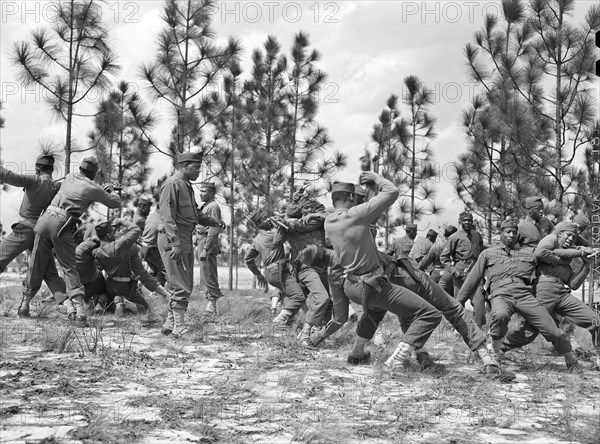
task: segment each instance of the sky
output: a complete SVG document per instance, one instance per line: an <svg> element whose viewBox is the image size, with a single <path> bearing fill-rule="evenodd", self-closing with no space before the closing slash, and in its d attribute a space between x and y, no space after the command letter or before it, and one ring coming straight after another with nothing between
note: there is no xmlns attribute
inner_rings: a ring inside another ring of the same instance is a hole
<svg viewBox="0 0 600 444"><path fill-rule="evenodd" d="M482 27L486 13L500 13L500 1L268 1L216 1L213 20L218 42L225 42L229 36L237 37L243 44L242 66L249 72L252 49L262 46L268 35L275 35L287 54L292 44L293 36L301 31L309 34L311 46L321 51L320 67L328 76L319 99L320 107L317 121L326 127L333 142L332 148L348 154L348 167L336 176L336 180L356 182L359 172L359 158L366 147L375 150L369 135L390 94L403 95L402 84L404 77L415 75L434 92L434 103L430 111L437 119L436 128L438 136L431 144L441 176L437 183L437 203L446 209L440 217L424 217L419 224L420 231L455 222L464 205L457 199L450 179L450 165L468 146L459 120L463 109L480 89L468 76L463 52L466 44L473 41L474 33ZM39 142L64 143L65 125L53 116L39 88L24 88L17 79L16 70L10 63L10 53L15 43L29 38L31 30L51 25L52 15L47 2L2 0L1 6L0 50L0 99L4 104L2 115L6 119L5 128L0 131L3 164L14 170L32 173ZM158 33L163 27L161 16L164 3L160 1L107 1L103 10L103 18L109 30L111 42L122 68L114 83L124 80L134 83L149 105L155 108L161 122L153 134L163 147L168 141L172 123L166 109L159 102L151 103L137 74L139 66L153 61ZM5 230L17 219L22 191L14 188L0 195L0 218ZM76 144L87 145L86 135L92 128L92 118L76 118L73 130ZM153 170L151 181L169 172L170 163L164 155L154 154L149 162ZM593 1L577 0L574 19L580 22ZM90 96L78 111L91 114L101 97Z"/></svg>

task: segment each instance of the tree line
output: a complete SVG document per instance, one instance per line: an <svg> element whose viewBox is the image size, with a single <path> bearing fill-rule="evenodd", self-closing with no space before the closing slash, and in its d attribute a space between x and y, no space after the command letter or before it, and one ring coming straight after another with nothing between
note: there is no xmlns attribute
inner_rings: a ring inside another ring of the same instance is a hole
<svg viewBox="0 0 600 444"><path fill-rule="evenodd" d="M152 188L148 182L148 159L153 152L172 158L183 151L203 150L206 180L218 177L231 217L230 228L244 223L243 212L262 205L278 210L300 185L310 184L309 192L318 195L326 191L328 181L347 165L346 155L334 150L326 128L318 122L319 94L328 76L319 67L321 55L305 32L297 32L286 52L276 36L268 35L262 46L251 51L250 71L242 72L243 47L235 36L220 46L212 22L214 0L165 0L154 58L137 70L148 94L146 99L166 105L172 124L169 143L160 145L154 138L157 114L127 80L115 81L120 71L117 54L109 44L109 32L102 20L103 0L66 0L53 2L55 22L32 32L28 40L14 43L10 59L24 85L40 85L53 113L67 124L64 145L65 171L69 171L73 153L93 151L103 165L100 180L121 182L125 201ZM489 14L464 51L467 72L479 85L478 94L464 107L460 121L465 134L465 146L452 167L456 198L483 219L489 241L499 221L511 215L520 216L522 197L542 193L552 204L548 210L560 216L566 211L589 208L594 171L589 140L598 127L597 105L592 93L595 57L594 31L600 29L600 7L592 4L581 23L573 23L574 0L502 0L502 14ZM403 79L401 96L391 93L375 122L365 150L373 169L398 184L403 194L393 211L381 217L387 243L396 226L442 212L436 201L434 154L431 145L436 136L432 94L420 78L410 74ZM73 120L91 117L94 126L84 142L76 142L72 136ZM91 94L103 96L92 117L80 114L81 103ZM230 246L238 245L237 229L229 230Z"/></svg>

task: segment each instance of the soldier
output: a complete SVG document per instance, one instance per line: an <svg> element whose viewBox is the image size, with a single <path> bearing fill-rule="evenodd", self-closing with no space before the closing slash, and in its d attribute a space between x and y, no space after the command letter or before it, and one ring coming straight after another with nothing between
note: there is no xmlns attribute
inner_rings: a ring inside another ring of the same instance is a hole
<svg viewBox="0 0 600 444"><path fill-rule="evenodd" d="M357 325L355 342L349 357L349 361L357 362L369 359L370 353L365 350L365 345L373 336L381 319L390 311L402 319L410 320L410 325L405 334L405 341L401 342L385 364L392 370L404 366L404 361L409 358L413 350L422 348L441 320L441 315L429 304L412 292L389 282L384 273L375 242L370 233L370 224L378 219L396 200L399 193L397 188L389 181L371 171L362 171L360 177L360 184L375 184L379 189L379 194L367 202L357 206L354 203L354 184L338 183L332 187L332 199L335 211L326 218L325 223L326 236L331 242L345 273L344 292L349 299L363 306L363 313Z"/></svg>
<svg viewBox="0 0 600 444"><path fill-rule="evenodd" d="M323 227L324 220L320 218L311 219L308 223L302 223L301 219L304 210L306 214L313 213L322 213L326 207L307 197L299 200L298 204L290 203L286 211L290 219L286 220L288 228L278 228L273 241L275 247L287 241L291 248L291 259L294 264L300 250L309 245L315 245L325 248L325 233ZM321 264L315 263L308 266L299 262L296 271L297 280L308 289L309 293L306 301L308 309L303 327L298 339L303 346L308 346L312 329L323 324L331 301L328 290L329 286L327 278L327 261Z"/></svg>
<svg viewBox="0 0 600 444"><path fill-rule="evenodd" d="M589 240L587 231L591 223L589 218L583 213L579 213L573 217L573 222L577 224L578 228L578 235L575 241L575 245L585 246L587 247L591 246L591 242Z"/></svg>
<svg viewBox="0 0 600 444"><path fill-rule="evenodd" d="M544 216L544 211L542 198L538 196L525 198L524 205L527 211L526 218L520 222L518 226L520 241L522 245L535 247L543 237L551 233L554 226L550 220Z"/></svg>
<svg viewBox="0 0 600 444"><path fill-rule="evenodd" d="M217 264L217 255L221 253L221 249L219 237L221 227L198 226L197 231L199 236L198 249L198 254L200 262L200 272L201 286L205 293L208 304L205 310L208 316L213 316L217 314L217 300L223 296L219 287ZM221 210L215 199L216 188L214 183L210 182L204 182L201 186L200 195L203 203L199 210L217 221L221 221Z"/></svg>
<svg viewBox="0 0 600 444"><path fill-rule="evenodd" d="M448 238L453 234L458 231L457 227L450 225L445 229L443 239L439 239L431 248L418 264L418 269L424 271L431 265L434 266L430 274L435 283L438 283L443 290L450 295L454 295L454 289L452 276L444 267L440 260L441 253L448 243Z"/></svg>
<svg viewBox="0 0 600 444"><path fill-rule="evenodd" d="M193 287L194 261L194 249L192 241L192 235L197 224L213 226L220 226L219 222L200 212L196 203L191 182L198 178L202 160L202 154L196 153L182 153L178 155L177 172L167 179L160 188L159 211L163 227L159 232L157 243L167 274L167 289L170 293L167 319L163 326L162 333L167 335L172 333L174 337L179 337L188 332L185 322L185 316Z"/></svg>
<svg viewBox="0 0 600 444"><path fill-rule="evenodd" d="M414 269L410 263L403 259L400 267L396 267L390 257L381 252L380 257L385 265L385 272L390 278L393 283L413 291L440 311L447 320L461 336L470 349L480 357L484 365L484 374L487 378L504 382L508 382L517 378L513 373L500 369L499 363L491 356L485 346L485 338L483 333L456 299L446 293L424 272ZM349 301L343 290L341 273L335 273L340 264L333 251L310 246L304 249L299 256L306 263L310 263L322 255L330 256L331 263L331 271L330 276L338 276L332 287L332 295L334 306L334 316L324 329L311 338L314 345L317 345L340 328L347 321ZM424 369L431 368L435 365L426 351L422 347L417 353L417 360ZM404 332L408 330L410 323L400 318L401 327Z"/></svg>
<svg viewBox="0 0 600 444"><path fill-rule="evenodd" d="M106 294L106 284L104 276L97 264L92 255L92 251L100 245L100 240L95 234L89 235L86 239L84 234L87 230L87 225L93 224L83 224L76 232L74 238L77 245L76 250L76 264L78 273L85 290L84 300L95 306L101 296Z"/></svg>
<svg viewBox="0 0 600 444"><path fill-rule="evenodd" d="M95 229L100 242L91 253L92 258L105 272L107 276L106 282L107 298L106 304L110 306L114 302L116 315L122 315L125 308L134 313L142 314L149 310L149 306L137 285L138 278L142 278L142 282L150 291L154 291L168 300L169 295L156 279L150 277L145 270L134 270L136 261L140 263L136 243L141 231L137 224L116 218L111 224L109 220L96 225Z"/></svg>
<svg viewBox="0 0 600 444"><path fill-rule="evenodd" d="M407 257L414 245L414 242L417 235L417 225L413 223L405 224L405 236L395 239L393 243L393 254L395 258L403 257Z"/></svg>
<svg viewBox="0 0 600 444"><path fill-rule="evenodd" d="M136 206L136 212L134 218L134 222L139 226L141 230L145 230L144 229L152 204L152 202L148 199L144 197L140 197L135 200L134 206Z"/></svg>
<svg viewBox="0 0 600 444"><path fill-rule="evenodd" d="M60 189L46 210L40 217L35 227L36 236L29 268L26 279L26 297L32 299L38 289L45 270L52 259L52 249L63 269L68 295L76 309L76 320L82 322L86 320L83 301L85 291L76 269L75 245L74 240L74 229L79 219L92 203L99 202L110 208L117 208L120 204L120 199L118 195L109 193L114 189L109 185L104 189L93 181L98 171L98 160L94 157L88 157L81 162L79 174L69 175L62 184Z"/></svg>
<svg viewBox="0 0 600 444"><path fill-rule="evenodd" d="M454 289L454 296L458 295L465 279L483 249L483 241L480 233L475 230L473 226L473 217L470 212L466 211L459 215L459 219L460 229L448 238L448 243L440 255L440 260L446 270L452 277ZM474 312L474 318L477 324L481 327L486 323L485 312L485 304L482 292L478 291L471 295ZM467 299L458 301L464 306Z"/></svg>
<svg viewBox="0 0 600 444"><path fill-rule="evenodd" d="M490 290L491 319L490 334L492 341L492 346L496 359L500 360L502 341L508 330L508 323L513 313L518 313L525 318L527 322L534 326L548 341L552 343L559 354L564 356L568 368L573 371L577 371L581 369L580 365L571 353L571 346L564 332L558 328L551 317L534 296L533 285L537 253L530 247L520 247L518 243L518 227L515 221L506 220L501 223L501 244L487 249L480 255L476 263L467 277L459 293L459 300L465 300L475 292L479 292L479 285L485 274Z"/></svg>
<svg viewBox="0 0 600 444"><path fill-rule="evenodd" d="M290 271L289 265L282 244L275 246L273 242L275 231L272 220L266 212L260 209L252 214L249 219L260 231L254 239L244 258L246 265L257 278L260 287L265 288L267 283L282 291L285 295L281 312L272 321L275 325L284 326L290 324L294 316L305 303L306 298L300 286L295 277ZM261 257L266 268L266 278L260 271L255 261L257 257Z"/></svg>
<svg viewBox="0 0 600 444"><path fill-rule="evenodd" d="M15 174L0 165L0 182L19 187L23 187L25 193L19 211L19 219L12 227L12 231L0 244L0 274L4 271L9 263L25 250L33 250L35 236L34 228L40 215L52 201L59 187L52 179L55 158L52 154L42 154L36 158L36 175ZM66 301L66 286L64 280L59 275L54 261L52 258L45 269L39 271L58 303ZM29 317L31 294L24 293L18 312L19 317ZM67 302L68 311L73 309ZM39 290L39 286L35 291Z"/></svg>
<svg viewBox="0 0 600 444"><path fill-rule="evenodd" d="M157 244L157 240L159 231L159 227L162 223L159 212L159 206L157 205L156 211L149 215L145 221L142 234L139 240L140 250L140 256L147 264L151 271L150 275L156 278L160 284L164 286L166 282L166 271Z"/></svg>
<svg viewBox="0 0 600 444"><path fill-rule="evenodd" d="M415 242L408 255L409 258L415 262L417 265L421 260L429 251L434 244L438 236L438 234L434 229L429 229L425 237L416 238Z"/></svg>
<svg viewBox="0 0 600 444"><path fill-rule="evenodd" d="M561 222L555 228L553 233L544 237L539 243L534 256L538 259L536 294L537 298L555 320L557 315L564 316L579 326L588 329L592 335L593 343L596 348L600 348L599 330L600 326L600 316L578 299L572 296L571 291L580 287L589 273L590 267L589 259L596 253L592 250L585 247L576 248L574 243L578 233L577 225L569 222ZM542 330L528 320L529 325L522 326L518 331L511 331L505 339L502 345L502 351L507 351L514 348L523 346L533 341L537 335L538 331L543 334ZM573 270L571 263L574 258L582 258L583 266L577 271ZM597 356L593 368L600 371L600 360Z"/></svg>

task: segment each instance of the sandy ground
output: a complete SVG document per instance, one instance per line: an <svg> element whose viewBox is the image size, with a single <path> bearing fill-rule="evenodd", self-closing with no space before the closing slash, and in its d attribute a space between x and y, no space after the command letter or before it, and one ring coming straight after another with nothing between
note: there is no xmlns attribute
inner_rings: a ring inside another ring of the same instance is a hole
<svg viewBox="0 0 600 444"><path fill-rule="evenodd" d="M3 283L0 293L0 442L42 442L177 443L181 442L348 443L595 443L600 442L600 376L586 363L583 375L568 374L562 361L540 338L521 352L512 354L507 366L519 376L514 383L502 384L486 380L481 373L481 364L447 324L441 325L428 342L428 349L436 361L446 365L448 372L441 376L412 371L392 377L381 366L400 338L397 319L385 319L377 346L370 345L374 358L369 366L349 367L345 361L352 339L353 325L348 325L318 350L307 350L296 345L297 326L284 330L272 328L264 293L250 290L228 291L220 303L221 314L217 323L206 323L202 316L203 300L197 294L188 314L194 332L189 338L176 340L159 333L164 302L152 298L153 314L135 317L92 316L87 327L73 327L58 310L35 303L31 320L16 317L19 289ZM591 345L588 332L577 331L582 343Z"/></svg>

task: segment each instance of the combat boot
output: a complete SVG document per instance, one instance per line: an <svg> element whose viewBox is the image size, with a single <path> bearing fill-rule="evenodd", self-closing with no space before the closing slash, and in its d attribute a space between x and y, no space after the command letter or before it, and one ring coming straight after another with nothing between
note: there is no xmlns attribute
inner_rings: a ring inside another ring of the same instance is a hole
<svg viewBox="0 0 600 444"><path fill-rule="evenodd" d="M298 334L297 338L301 345L305 347L312 347L310 342L310 338L312 330L312 325L309 323L304 323L303 327L299 334Z"/></svg>
<svg viewBox="0 0 600 444"><path fill-rule="evenodd" d="M86 321L85 307L82 296L76 296L71 298L71 301L76 311L76 321L79 323L85 323Z"/></svg>
<svg viewBox="0 0 600 444"><path fill-rule="evenodd" d="M365 346L369 340L356 335L355 341L349 355L347 359L348 364L353 365L367 364L369 362L371 355L370 351L365 350Z"/></svg>
<svg viewBox="0 0 600 444"><path fill-rule="evenodd" d="M573 355L572 352L567 352L569 353L564 354L565 361L567 368L568 369L570 373L582 373L583 371L583 367L577 360Z"/></svg>
<svg viewBox="0 0 600 444"><path fill-rule="evenodd" d="M217 300L215 299L210 299L212 300L208 300L208 303L205 309L205 315L207 320L210 321L215 321L217 316Z"/></svg>
<svg viewBox="0 0 600 444"><path fill-rule="evenodd" d="M273 325L284 327L288 325L291 318L293 314L290 310L284 309L272 320Z"/></svg>
<svg viewBox="0 0 600 444"><path fill-rule="evenodd" d="M174 326L172 332L172 336L177 339L190 332L189 331L185 324L185 314L186 310L181 308L174 308L172 310L174 321Z"/></svg>
<svg viewBox="0 0 600 444"><path fill-rule="evenodd" d="M502 342L502 340L498 340L492 339L491 340L487 345L489 354L492 358L492 359L496 361L498 365L500 365L502 360L502 356L503 354L501 350Z"/></svg>
<svg viewBox="0 0 600 444"><path fill-rule="evenodd" d="M70 321L76 321L76 310L74 305L71 299L67 298L62 302L62 306L65 308L67 316Z"/></svg>
<svg viewBox="0 0 600 444"><path fill-rule="evenodd" d="M271 299L270 314L274 316L277 312L277 308L279 301L279 297L278 295L276 296L272 296Z"/></svg>
<svg viewBox="0 0 600 444"><path fill-rule="evenodd" d="M122 317L124 316L125 306L123 297L119 296L115 296L114 299L113 303L115 304L115 316L118 317Z"/></svg>
<svg viewBox="0 0 600 444"><path fill-rule="evenodd" d="M172 310L169 306L168 309L167 317L163 325L161 330L161 334L166 335L166 336L172 333L174 326L174 318Z"/></svg>
<svg viewBox="0 0 600 444"><path fill-rule="evenodd" d="M416 359L419 364L421 370L431 373L441 374L446 372L446 367L442 364L435 363L427 351L421 349L416 352Z"/></svg>
<svg viewBox="0 0 600 444"><path fill-rule="evenodd" d="M29 318L30 316L30 303L32 299L32 297L30 294L24 293L19 307L18 310L18 316L22 318Z"/></svg>
<svg viewBox="0 0 600 444"><path fill-rule="evenodd" d="M484 365L484 376L488 379L497 381L502 382L509 382L516 379L516 375L509 371L502 369L497 365L493 364Z"/></svg>
<svg viewBox="0 0 600 444"><path fill-rule="evenodd" d="M409 357L410 357L414 348L413 346L404 342L400 342L400 343L390 357L386 360L384 364L390 371L392 373L399 371L403 371L407 369L408 363Z"/></svg>

